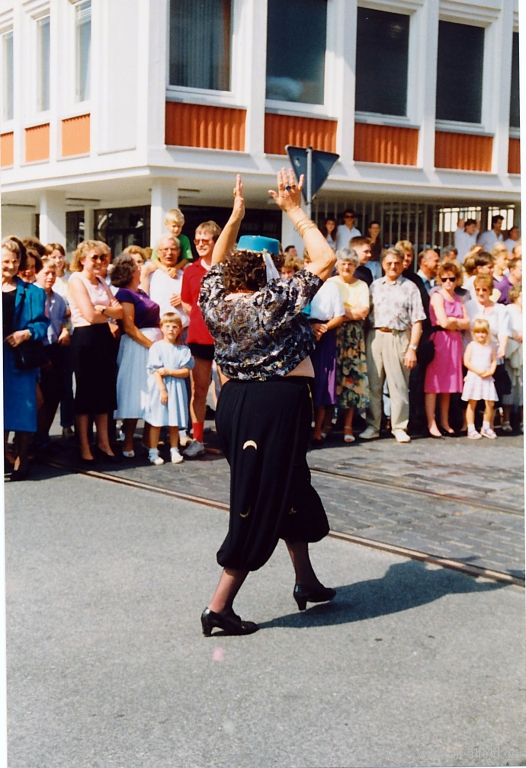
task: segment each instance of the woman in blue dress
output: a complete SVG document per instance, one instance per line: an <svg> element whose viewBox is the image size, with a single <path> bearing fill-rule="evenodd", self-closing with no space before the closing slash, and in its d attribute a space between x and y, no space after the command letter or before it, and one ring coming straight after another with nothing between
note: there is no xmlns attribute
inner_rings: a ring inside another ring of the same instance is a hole
<svg viewBox="0 0 526 768"><path fill-rule="evenodd" d="M18 370L15 364L15 356L13 350L25 341L32 340L44 341L49 321L45 313L45 292L38 287L23 281L17 275L18 271L25 268L25 250L19 241L11 238L7 238L2 241L2 295L3 329L4 441L5 456L7 456L7 445L9 433L15 431L16 460L10 480L24 480L28 473L28 452L31 435L37 431L37 409L36 386L39 369Z"/></svg>

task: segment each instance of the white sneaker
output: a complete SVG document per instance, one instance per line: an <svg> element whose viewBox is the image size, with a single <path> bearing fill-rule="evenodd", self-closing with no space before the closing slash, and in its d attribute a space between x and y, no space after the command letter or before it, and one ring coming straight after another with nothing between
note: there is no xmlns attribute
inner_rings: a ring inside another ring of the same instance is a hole
<svg viewBox="0 0 526 768"><path fill-rule="evenodd" d="M486 427L483 426L480 431L481 436L491 439L495 439L498 437L497 436L493 429Z"/></svg>
<svg viewBox="0 0 526 768"><path fill-rule="evenodd" d="M411 437L407 434L405 430L401 429L396 429L392 431L392 433L398 443L407 443L411 441Z"/></svg>
<svg viewBox="0 0 526 768"><path fill-rule="evenodd" d="M178 464L183 462L184 461L183 457L179 451L179 449L175 447L170 449L171 461L172 464Z"/></svg>
<svg viewBox="0 0 526 768"><path fill-rule="evenodd" d="M379 432L371 426L368 426L363 432L359 434L359 437L364 440L370 440L379 438Z"/></svg>
<svg viewBox="0 0 526 768"><path fill-rule="evenodd" d="M183 453L185 457L190 458L194 458L205 453L205 447L203 443L197 440L193 439Z"/></svg>
<svg viewBox="0 0 526 768"><path fill-rule="evenodd" d="M150 463L154 465L159 466L164 464L164 461L160 455L157 449L150 449L149 452L149 459Z"/></svg>

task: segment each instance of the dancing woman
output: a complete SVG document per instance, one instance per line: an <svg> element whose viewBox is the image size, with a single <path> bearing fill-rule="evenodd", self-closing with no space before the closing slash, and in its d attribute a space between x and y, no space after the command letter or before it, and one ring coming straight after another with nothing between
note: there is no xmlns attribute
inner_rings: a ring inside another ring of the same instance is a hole
<svg viewBox="0 0 526 768"><path fill-rule="evenodd" d="M214 597L201 616L203 634L209 637L215 626L230 634L249 634L259 629L255 623L241 620L233 611L233 601L249 572L261 568L271 556L280 538L285 540L297 576L293 595L300 610L304 610L307 602L323 602L333 599L335 591L322 585L315 574L309 558L308 543L321 540L330 530L321 500L311 484L306 458L312 415L311 385L314 372L310 357L316 343L307 318L302 312L331 273L335 260L332 250L314 223L306 217L300 206L303 176L297 186L292 171L278 173L278 192L269 191L277 204L290 218L302 237L312 261L289 280L281 279L269 255L279 253L278 242L269 238L242 237L235 251L234 246L245 211L241 179L237 176L233 213L215 245L211 268L201 283L200 305L205 321L216 344L216 360L227 382L222 389L216 414L216 426L221 445L231 469L231 495L229 531L216 557L223 570Z"/></svg>

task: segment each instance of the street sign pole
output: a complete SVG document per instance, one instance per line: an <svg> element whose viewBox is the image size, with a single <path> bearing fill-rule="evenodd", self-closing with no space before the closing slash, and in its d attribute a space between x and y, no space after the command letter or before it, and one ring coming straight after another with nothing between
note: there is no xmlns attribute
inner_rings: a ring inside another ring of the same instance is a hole
<svg viewBox="0 0 526 768"><path fill-rule="evenodd" d="M308 146L306 149L306 176L305 181L306 193L305 198L306 196L306 211L308 218L311 218L312 200L312 146Z"/></svg>

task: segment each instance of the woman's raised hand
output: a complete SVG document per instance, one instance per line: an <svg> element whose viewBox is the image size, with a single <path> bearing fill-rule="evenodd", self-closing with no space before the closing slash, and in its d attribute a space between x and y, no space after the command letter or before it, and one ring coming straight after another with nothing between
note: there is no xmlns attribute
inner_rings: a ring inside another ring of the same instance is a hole
<svg viewBox="0 0 526 768"><path fill-rule="evenodd" d="M243 220L245 213L245 202L243 196L243 186L242 179L240 173L236 177L236 184L234 188L234 201L232 215L238 220Z"/></svg>
<svg viewBox="0 0 526 768"><path fill-rule="evenodd" d="M287 212L295 208L301 207L301 193L304 183L304 175L300 176L299 184L296 184L294 173L291 169L287 170L283 168L277 173L277 181L278 193L270 189L268 192L277 204L283 211Z"/></svg>

